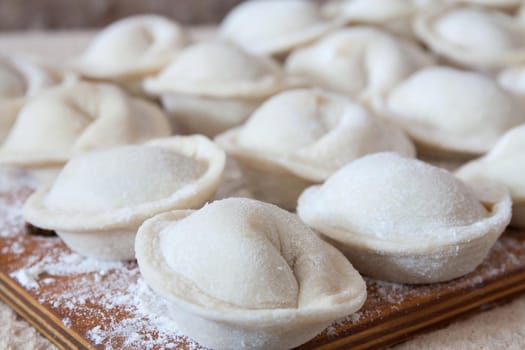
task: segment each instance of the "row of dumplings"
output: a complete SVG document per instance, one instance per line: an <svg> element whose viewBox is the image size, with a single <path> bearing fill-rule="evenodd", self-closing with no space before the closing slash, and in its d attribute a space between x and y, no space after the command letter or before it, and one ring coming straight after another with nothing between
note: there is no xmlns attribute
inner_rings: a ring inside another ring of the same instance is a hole
<svg viewBox="0 0 525 350"><path fill-rule="evenodd" d="M325 33L320 39L306 46L297 46L288 56L283 66L271 58L259 54L269 52L249 46L276 36L290 35L302 25L313 30L311 19L321 13L314 2L289 0L285 1L251 1L239 6L224 21L220 30L222 39L190 44L187 33L177 24L157 16L143 16L122 20L103 30L93 41L84 54L71 65L78 74L90 79L116 82L138 97L159 98L172 126L184 133L198 133L212 137L244 122L263 101L282 91L300 87L316 86L349 96L364 104L376 114L401 126L426 154L471 156L485 154L505 131L524 122L522 75L519 65L501 72L499 80L493 75L446 66L452 58L426 51L417 41L387 32L382 28L358 25ZM72 80L42 65L32 65L16 57L6 56L0 60L2 79L2 128L0 137L7 138L5 153L17 152L18 135L27 129L26 123L33 124L23 99L50 85ZM507 14L481 8L421 5L420 15L435 12L434 7L454 12L440 27L444 33L454 34L454 47L463 48L468 57L477 57L476 48L461 28L473 28L472 41L477 37L480 44L487 44L486 32L488 37L504 36L507 26L495 27L499 22L482 21L476 11L512 18ZM267 15L274 20L269 33L254 33L263 26L241 30L253 16L253 12ZM369 7L387 11L389 6L379 6L380 1L363 2L355 0L340 3L365 11ZM285 24L294 28L279 29L279 17L273 13L292 13L299 23L287 20ZM392 6L417 6L410 1L387 1ZM252 34L245 40L237 39L233 33ZM519 34L514 38L508 32L510 43L519 42ZM495 53L494 48L477 48L488 52ZM13 123L14 127L12 136L8 134ZM449 22L456 23L447 30ZM517 27L521 22L514 18ZM471 17L475 23L467 22Z"/></svg>
<svg viewBox="0 0 525 350"><path fill-rule="evenodd" d="M475 270L512 219L512 226L525 228L525 184L520 170L525 166L525 100L519 90L519 62L505 57L519 57L520 2L511 0L440 1L440 7L427 1L331 1L321 7L314 1L273 0L242 3L224 19L217 39L195 43L177 23L155 16L140 16L115 23L99 33L83 55L72 64L75 74L13 54L0 57L0 108L5 139L0 150L0 163L20 166L50 178L27 200L23 217L33 225L55 231L71 249L89 257L118 260L137 258L141 273L151 288L170 303L169 313L185 333L208 348L289 349L310 340L334 320L359 310L366 298L366 286L360 274L398 283L429 283L447 281ZM214 201L214 194L223 181L227 155L236 161L253 198L228 198ZM415 159L417 153L448 158L481 156L452 173ZM453 54L441 49L443 41L455 44ZM501 38L507 38L500 51L494 49ZM170 136L174 133L207 135ZM485 33L481 41L474 31ZM435 52L425 51L420 41ZM477 55L484 50L493 56Z"/></svg>
<svg viewBox="0 0 525 350"><path fill-rule="evenodd" d="M29 198L24 207L24 218L33 225L55 231L71 249L81 254L101 259L137 259L142 276L153 290L169 303L168 315L175 320L183 332L203 345L217 349L288 349L308 341L335 320L357 311L366 301L366 285L360 274L383 280L405 283L431 283L451 280L473 271L488 255L489 251L511 220L512 204L507 188L490 181L471 181L464 183L447 171L418 160L390 152L373 153L348 163L332 175L322 184L308 187L299 197L297 215L271 204L247 198L229 198L211 201L225 167L225 152L203 135L158 138L143 145L127 145L76 156L69 161L51 186L42 187Z"/></svg>

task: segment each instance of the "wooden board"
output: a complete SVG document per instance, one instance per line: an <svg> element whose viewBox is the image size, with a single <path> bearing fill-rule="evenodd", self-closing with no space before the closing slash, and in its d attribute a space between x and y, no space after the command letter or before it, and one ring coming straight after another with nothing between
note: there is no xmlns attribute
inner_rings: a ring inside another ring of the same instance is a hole
<svg viewBox="0 0 525 350"><path fill-rule="evenodd" d="M136 263L97 263L74 254L56 237L33 229L24 224L19 212L24 200L33 190L23 181L12 181L8 189L0 187L0 298L61 349L159 349L163 348L202 349L199 345L178 333L175 326L162 313L163 305L145 285L141 279ZM357 313L335 323L300 349L380 349L403 341L418 333L448 323L452 320L506 301L525 291L525 233L507 231L499 240L484 263L473 273L451 282L429 285L411 286L367 280L369 296L363 308Z"/></svg>

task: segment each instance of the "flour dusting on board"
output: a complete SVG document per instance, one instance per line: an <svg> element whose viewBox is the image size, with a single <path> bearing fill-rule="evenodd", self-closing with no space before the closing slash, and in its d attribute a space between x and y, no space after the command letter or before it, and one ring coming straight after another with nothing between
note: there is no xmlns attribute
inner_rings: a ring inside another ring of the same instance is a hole
<svg viewBox="0 0 525 350"><path fill-rule="evenodd" d="M17 234L20 226L24 224L21 209L27 197L35 185L34 179L22 169L10 167L0 166L0 194L4 194L0 196L0 218L2 218L2 224L0 227L0 237L9 237Z"/></svg>
<svg viewBox="0 0 525 350"><path fill-rule="evenodd" d="M97 319L103 317L103 313L124 315L120 317L110 317L101 322L94 323L84 336L96 345L104 345L105 349L115 349L120 347L133 349L174 348L180 343L173 340L183 337L174 321L165 316L167 306L164 301L152 292L140 276L139 270L134 263L114 262L106 262L84 257L64 250L59 254L47 255L32 265L13 271L10 275L27 289L35 291L38 296L38 302L66 313L62 320L67 327L72 325L71 316L81 313L83 317ZM63 282L63 276L75 276L59 294L53 287ZM202 349L199 345L185 338L187 349ZM117 347L115 344L115 339L119 339Z"/></svg>
<svg viewBox="0 0 525 350"><path fill-rule="evenodd" d="M94 325L86 334L87 339L98 345L104 345L106 349L114 349L113 339L121 339L120 345L126 348L141 349L151 349L162 345L163 348L175 347L174 338L182 337L176 324L165 316L166 303L151 291L140 277L137 266L133 263L107 262L84 257L63 249L50 250L50 254L42 256L38 261L30 261L23 267L9 274L27 289L35 291L40 303L73 315L81 313L83 317L97 319L110 309L125 315L121 319L112 317ZM59 294L53 286L63 282L63 276L75 276ZM68 327L72 326L71 316L64 316L63 323ZM186 340L189 349L200 348L196 343ZM93 308L95 304L104 309ZM58 238L47 238L52 241Z"/></svg>

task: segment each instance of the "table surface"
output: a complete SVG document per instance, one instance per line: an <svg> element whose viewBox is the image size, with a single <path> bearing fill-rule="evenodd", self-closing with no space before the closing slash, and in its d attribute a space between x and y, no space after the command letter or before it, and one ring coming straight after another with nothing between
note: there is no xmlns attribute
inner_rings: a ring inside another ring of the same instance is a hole
<svg viewBox="0 0 525 350"><path fill-rule="evenodd" d="M501 349L521 350L525 348L525 295L508 304L476 315L455 323L443 329L420 336L395 348L396 350L437 349L456 349L460 350ZM52 61L63 62L67 58L73 57L81 51L93 36L93 32L85 31L70 31L66 32L48 32L0 33L0 51L24 53L43 57ZM38 350L55 348L50 343L4 304L0 302L0 349L33 349Z"/></svg>

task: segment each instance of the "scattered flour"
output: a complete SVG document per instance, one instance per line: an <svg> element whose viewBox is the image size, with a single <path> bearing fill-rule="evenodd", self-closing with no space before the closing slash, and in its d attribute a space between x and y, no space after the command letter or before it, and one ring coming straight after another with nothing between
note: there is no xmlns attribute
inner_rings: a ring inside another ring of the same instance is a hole
<svg viewBox="0 0 525 350"><path fill-rule="evenodd" d="M36 185L36 179L32 177L29 173L21 168L0 165L0 193L7 193L15 191L22 188L29 187L34 188Z"/></svg>
<svg viewBox="0 0 525 350"><path fill-rule="evenodd" d="M20 269L10 274L10 276L14 278L23 286L27 288L38 288L39 284L38 283L38 273L35 273L35 272L28 269Z"/></svg>
<svg viewBox="0 0 525 350"><path fill-rule="evenodd" d="M25 198L22 200L18 198L11 198L3 196L0 196L0 217L2 217L2 225L0 228L0 237L8 237L13 236L17 234L20 227L24 225L24 221L22 215L22 211L21 209L24 203Z"/></svg>
<svg viewBox="0 0 525 350"><path fill-rule="evenodd" d="M0 198L0 217L2 217L2 225L0 228L0 237L9 237L17 234L20 226L23 226L24 222L21 209L27 197L35 186L35 180L24 171L18 168L0 166L0 193L3 194Z"/></svg>
<svg viewBox="0 0 525 350"><path fill-rule="evenodd" d="M108 350L120 348L133 349L176 348L182 341L188 349L203 349L198 344L186 338L178 330L177 324L166 315L167 306L164 300L150 290L140 275L138 268L135 263L107 262L85 257L65 251L59 254L55 253L43 257L29 266L14 271L10 275L26 288L35 292L41 304L48 305L65 313L62 322L68 327L72 326L71 316L80 314L86 319L98 320L85 334L88 340L97 345L102 345ZM61 283L60 276L75 276L67 284L67 288L61 290L58 294L52 285Z"/></svg>
<svg viewBox="0 0 525 350"><path fill-rule="evenodd" d="M38 288L39 283L50 284L54 282L54 278L45 278L40 281L39 277L44 274L48 275L63 276L93 272L102 275L108 270L113 269L118 269L123 267L122 262L110 262L102 261L90 258L86 258L76 253L70 253L68 254L62 254L58 256L51 255L47 255L37 262L28 267L22 268L10 273L10 276L18 280L21 285L29 289L34 288Z"/></svg>

